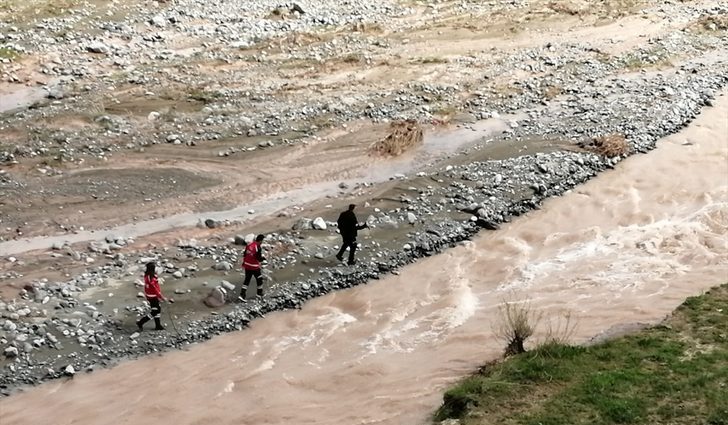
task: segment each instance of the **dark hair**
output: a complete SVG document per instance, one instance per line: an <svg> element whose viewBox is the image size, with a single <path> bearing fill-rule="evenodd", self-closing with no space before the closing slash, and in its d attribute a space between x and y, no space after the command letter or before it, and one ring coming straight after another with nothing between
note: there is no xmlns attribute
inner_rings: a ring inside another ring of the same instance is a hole
<svg viewBox="0 0 728 425"><path fill-rule="evenodd" d="M146 264L146 267L145 276L153 277L155 274L155 264L154 262L150 262Z"/></svg>
<svg viewBox="0 0 728 425"><path fill-rule="evenodd" d="M349 207L348 208L350 211L355 209L356 205L357 204L349 204Z"/></svg>
<svg viewBox="0 0 728 425"><path fill-rule="evenodd" d="M258 242L262 242L264 240L265 236L263 234L259 234L256 238L257 243Z"/></svg>

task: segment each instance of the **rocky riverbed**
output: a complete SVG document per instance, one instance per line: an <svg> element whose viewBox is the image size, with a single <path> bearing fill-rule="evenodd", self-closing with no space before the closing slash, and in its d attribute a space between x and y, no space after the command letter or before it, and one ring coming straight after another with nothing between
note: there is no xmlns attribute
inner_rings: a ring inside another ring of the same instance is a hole
<svg viewBox="0 0 728 425"><path fill-rule="evenodd" d="M122 359L180 347L235 330L272 311L298 307L309 298L376 279L422 257L429 256L538 207L545 198L560 195L633 154L655 149L657 140L688 125L728 82L726 7L715 2L656 2L586 11L569 2L573 15L538 2L427 2L413 3L302 2L284 5L264 0L220 5L191 1L151 4L140 14L130 5L105 4L40 18L34 26L3 20L0 50L18 52L4 60L2 72L8 86L49 80L47 99L30 108L2 114L0 148L0 207L4 240L93 228L106 235L104 243L48 245L48 252L4 255L0 269L0 341L3 395L15 388L109 365ZM358 172L370 165L365 148L382 129L378 123L410 117L447 133L446 125L475 129L485 119L503 124L488 137L401 172L365 179ZM249 185L280 191L285 179L302 186L318 180L338 181L346 178L359 183L341 183L338 194L306 205L287 205L277 214L255 220L204 220L204 212L244 204L259 195ZM236 297L242 280L238 272L242 240L259 231L267 234L266 296L240 304L222 303ZM143 265L150 260L160 265L164 292L178 302L163 306L167 332L135 332L134 321L145 308L140 295ZM181 209L201 212L199 227L132 239L103 229L121 223L168 214ZM333 258L339 243L334 220L350 200L357 200L359 218L372 228L361 232L357 266L343 266ZM630 149L626 154L607 158L582 147L597 136L624 136ZM573 23L568 16L581 16L577 33L557 30L537 41L517 35ZM501 26L509 35L496 43L477 35L455 37L466 23L485 33ZM241 187L242 167L260 176ZM338 151L349 142L359 147ZM313 148L310 158L297 154ZM316 169L329 159L329 169ZM302 173L317 170L309 179Z"/></svg>

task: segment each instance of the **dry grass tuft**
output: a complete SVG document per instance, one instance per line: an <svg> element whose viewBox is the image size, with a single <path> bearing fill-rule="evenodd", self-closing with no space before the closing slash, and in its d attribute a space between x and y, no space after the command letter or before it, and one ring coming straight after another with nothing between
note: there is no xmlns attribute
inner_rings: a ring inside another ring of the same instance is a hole
<svg viewBox="0 0 728 425"><path fill-rule="evenodd" d="M355 64L365 62L365 57L360 54L356 53L352 53L347 55L340 59L345 63L350 64Z"/></svg>
<svg viewBox="0 0 728 425"><path fill-rule="evenodd" d="M694 22L691 26L704 31L724 31L728 30L728 16L724 15L704 15Z"/></svg>
<svg viewBox="0 0 728 425"><path fill-rule="evenodd" d="M552 2L548 4L548 8L555 12L560 14L564 14L574 16L581 15L584 11L584 10L575 5L570 2L566 2L562 1L563 2Z"/></svg>
<svg viewBox="0 0 728 425"><path fill-rule="evenodd" d="M591 150L600 155L608 157L615 157L628 154L630 150L629 144L624 136L620 134L612 134L612 135L596 137L589 143L582 143L581 147Z"/></svg>
<svg viewBox="0 0 728 425"><path fill-rule="evenodd" d="M525 341L532 336L536 328L542 317L541 312L536 312L528 301L524 302L505 302L499 309L500 316L498 324L493 330L496 336L506 343L505 355L506 357L526 352L524 345Z"/></svg>
<svg viewBox="0 0 728 425"><path fill-rule="evenodd" d="M378 34L384 32L383 28L378 24L358 22L351 25L349 29L351 32L355 32L371 34Z"/></svg>
<svg viewBox="0 0 728 425"><path fill-rule="evenodd" d="M555 85L551 85L547 87L546 87L544 91L544 97L549 100L553 100L554 99L561 94L563 90L562 87Z"/></svg>
<svg viewBox="0 0 728 425"><path fill-rule="evenodd" d="M390 127L391 133L385 138L374 143L370 148L370 153L383 156L398 156L405 152L409 149L423 141L423 131L419 123L413 120L405 120L391 123Z"/></svg>
<svg viewBox="0 0 728 425"><path fill-rule="evenodd" d="M571 343L578 324L571 312L567 312L561 316L557 316L556 319L549 317L546 324L546 332L544 340L541 343L541 345L548 344L559 344L566 345Z"/></svg>

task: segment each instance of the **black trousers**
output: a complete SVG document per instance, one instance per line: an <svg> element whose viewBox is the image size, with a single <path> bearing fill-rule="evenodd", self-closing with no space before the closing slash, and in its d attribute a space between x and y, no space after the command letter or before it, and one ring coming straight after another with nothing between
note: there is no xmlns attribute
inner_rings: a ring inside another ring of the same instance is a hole
<svg viewBox="0 0 728 425"><path fill-rule="evenodd" d="M156 327L156 329L163 329L161 322L161 309L160 300L155 297L147 297L147 301L148 301L151 307L151 312L147 315L141 318L137 323L140 326L142 326L151 319L154 319Z"/></svg>
<svg viewBox="0 0 728 425"><path fill-rule="evenodd" d="M256 270L245 270L245 276L241 292L241 296L246 299L247 289L253 277L255 277L256 282L257 286L257 296L263 296L263 285L266 279L263 277L260 269Z"/></svg>
<svg viewBox="0 0 728 425"><path fill-rule="evenodd" d="M356 238L346 237L342 239L342 245L336 258L343 259L344 253L348 247L349 253L348 263L354 263L355 254L357 246Z"/></svg>
<svg viewBox="0 0 728 425"><path fill-rule="evenodd" d="M151 307L151 309L150 318L154 318L157 319L161 317L161 307L159 299L155 297L156 298L147 298L148 301Z"/></svg>

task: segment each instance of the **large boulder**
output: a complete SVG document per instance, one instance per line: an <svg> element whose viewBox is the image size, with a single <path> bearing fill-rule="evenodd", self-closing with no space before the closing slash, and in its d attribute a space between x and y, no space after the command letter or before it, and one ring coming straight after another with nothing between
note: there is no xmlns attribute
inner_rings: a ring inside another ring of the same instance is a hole
<svg viewBox="0 0 728 425"><path fill-rule="evenodd" d="M6 348L5 347L4 354L6 358L14 358L18 356L18 349L15 347L11 346Z"/></svg>
<svg viewBox="0 0 728 425"><path fill-rule="evenodd" d="M9 320L6 320L3 326L3 329L6 331L11 332L16 330L17 329L17 325L13 322Z"/></svg>
<svg viewBox="0 0 728 425"><path fill-rule="evenodd" d="M224 305L228 297L228 293L225 289L220 286L214 288L202 302L209 307L214 308L218 308Z"/></svg>
<svg viewBox="0 0 728 425"><path fill-rule="evenodd" d="M218 271L229 271L233 269L233 265L229 262L227 261L223 261L216 264L215 264L213 268Z"/></svg>
<svg viewBox="0 0 728 425"><path fill-rule="evenodd" d="M236 235L234 239L234 244L237 245L241 246L245 246L249 244L255 240L256 235L252 233L244 235Z"/></svg>
<svg viewBox="0 0 728 425"><path fill-rule="evenodd" d="M312 224L312 220L308 218L301 218L293 225L292 230L309 230L313 228Z"/></svg>
<svg viewBox="0 0 728 425"><path fill-rule="evenodd" d="M177 247L182 248L196 248L198 245L198 241L195 239L190 239L188 240L178 240L177 243Z"/></svg>
<svg viewBox="0 0 728 425"><path fill-rule="evenodd" d="M233 293L234 293L235 287L235 285L225 280L223 280L222 282L221 280L220 286L228 292Z"/></svg>
<svg viewBox="0 0 728 425"><path fill-rule="evenodd" d="M99 42L93 42L86 46L87 51L92 53L105 54L109 53L109 47L104 44L105 43Z"/></svg>
<svg viewBox="0 0 728 425"><path fill-rule="evenodd" d="M385 215L380 218L379 221L378 227L380 227L386 229L396 229L400 226L399 225L395 219L389 216Z"/></svg>
<svg viewBox="0 0 728 425"><path fill-rule="evenodd" d="M318 217L313 220L312 225L313 229L318 230L325 230L327 229L327 225L324 219L320 217Z"/></svg>
<svg viewBox="0 0 728 425"><path fill-rule="evenodd" d="M409 224L413 225L416 223L417 219L416 215L413 213L412 212L408 212L407 215L407 220Z"/></svg>
<svg viewBox="0 0 728 425"><path fill-rule="evenodd" d="M499 230L500 226L496 223L492 221L483 219L482 218L478 218L476 222L476 226L490 230Z"/></svg>

